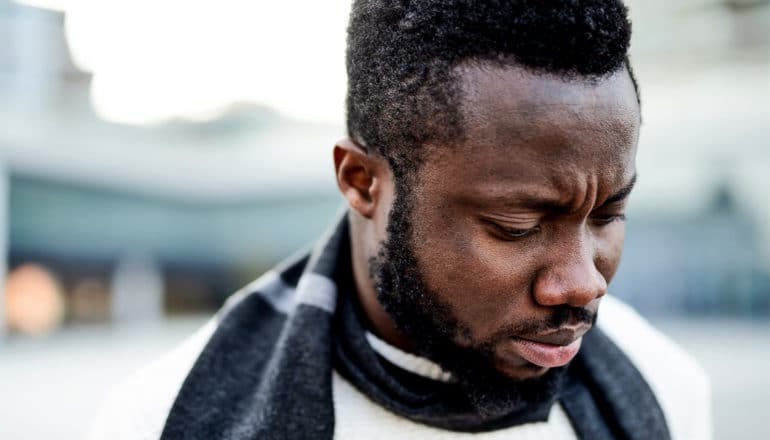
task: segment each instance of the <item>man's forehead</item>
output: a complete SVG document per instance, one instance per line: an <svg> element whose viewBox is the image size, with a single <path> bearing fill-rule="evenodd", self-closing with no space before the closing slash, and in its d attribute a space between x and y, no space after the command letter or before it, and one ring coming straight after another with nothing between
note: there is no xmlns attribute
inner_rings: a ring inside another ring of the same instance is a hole
<svg viewBox="0 0 770 440"><path fill-rule="evenodd" d="M626 71L596 80L566 80L555 75L541 74L517 67L470 65L458 70L463 93L460 101L464 136L458 147L432 148L426 169L429 178L462 192L487 187L489 192L519 192L525 187L539 187L543 191L565 195L590 186L593 180L605 192L615 191L629 182L635 172L634 162L639 126L639 109L633 84Z"/></svg>
<svg viewBox="0 0 770 440"><path fill-rule="evenodd" d="M503 65L486 62L474 62L459 65L455 71L461 93L460 108L465 120L466 127L475 123L484 125L502 113L514 112L524 121L532 121L538 118L569 117L577 121L591 117L593 112L602 111L615 116L619 122L631 123L639 119L640 112L635 89L629 73L626 69L601 77L585 77L542 72L515 65Z"/></svg>
<svg viewBox="0 0 770 440"><path fill-rule="evenodd" d="M631 77L625 69L603 78L572 78L534 71L518 66L473 63L458 67L456 71L461 93L458 102L463 135L463 143L475 150L474 154L480 154L482 148L496 147L504 149L494 154L515 152L520 155L534 154L547 157L582 152L586 154L625 154L636 145L640 121L640 111Z"/></svg>

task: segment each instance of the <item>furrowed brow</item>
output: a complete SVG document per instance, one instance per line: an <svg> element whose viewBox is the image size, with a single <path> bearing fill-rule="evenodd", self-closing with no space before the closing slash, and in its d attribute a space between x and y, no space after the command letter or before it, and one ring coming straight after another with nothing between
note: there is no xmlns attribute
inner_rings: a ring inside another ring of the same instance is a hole
<svg viewBox="0 0 770 440"><path fill-rule="evenodd" d="M545 212L556 214L562 214L571 212L573 208L570 204L546 197L542 197L519 194L517 195L496 195L489 198L489 202L498 205L504 205L536 211ZM637 180L636 173L625 186L615 193L602 203L601 207L624 200L629 196L633 189Z"/></svg>

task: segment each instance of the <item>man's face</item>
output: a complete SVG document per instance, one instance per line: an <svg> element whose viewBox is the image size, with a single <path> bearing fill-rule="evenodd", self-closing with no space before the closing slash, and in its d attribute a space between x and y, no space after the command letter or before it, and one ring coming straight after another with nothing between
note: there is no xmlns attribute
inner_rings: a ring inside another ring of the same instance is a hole
<svg viewBox="0 0 770 440"><path fill-rule="evenodd" d="M411 182L395 182L396 199L390 213L388 235L379 256L371 261L379 299L400 329L414 342L417 350L456 372L462 380L472 381L476 371L482 376L527 383L554 375L545 373L570 361L578 351L582 335L592 326L600 300L618 265L623 244L625 199L635 179L635 154L640 118L636 95L626 70L594 82L581 79L569 81L512 67L475 67L460 69L465 138L456 146L428 146L420 169Z"/></svg>

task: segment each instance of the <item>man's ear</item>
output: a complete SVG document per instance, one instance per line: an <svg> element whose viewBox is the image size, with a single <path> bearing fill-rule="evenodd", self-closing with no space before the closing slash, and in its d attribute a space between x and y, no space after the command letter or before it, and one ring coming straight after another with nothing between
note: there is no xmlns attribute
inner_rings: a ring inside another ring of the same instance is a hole
<svg viewBox="0 0 770 440"><path fill-rule="evenodd" d="M362 147L350 138L344 138L336 143L334 149L334 160L337 184L342 194L346 199L351 208L366 218L372 218L379 200L383 182L389 171L384 161L371 154L367 154Z"/></svg>

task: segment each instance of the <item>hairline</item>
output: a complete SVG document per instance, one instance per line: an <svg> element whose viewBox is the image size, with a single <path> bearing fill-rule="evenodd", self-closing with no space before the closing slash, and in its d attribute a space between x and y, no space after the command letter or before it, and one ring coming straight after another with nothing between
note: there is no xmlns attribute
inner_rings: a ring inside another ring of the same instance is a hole
<svg viewBox="0 0 770 440"><path fill-rule="evenodd" d="M596 84L624 70L628 73L633 85L637 101L641 110L641 103L639 89L628 57L615 69L599 74L584 74L574 70L560 71L553 71L539 67L527 65L516 60L515 55L497 58L479 57L470 57L449 64L447 71L450 82L442 86L450 92L451 100L448 111L453 112L459 126L455 127L458 135L439 138L435 141L427 141L415 146L412 156L416 159L415 166L409 167L404 177L415 177L421 168L423 157L428 150L438 148L450 148L455 147L465 140L467 130L464 119L466 113L462 111L465 93L463 89L461 74L465 69L480 68L519 69L527 73L548 77L570 83L586 82ZM392 171L395 165L391 157L381 154L378 148L368 145L366 139L355 133L348 126L348 133L350 138L365 150L367 154L374 154L387 162Z"/></svg>

